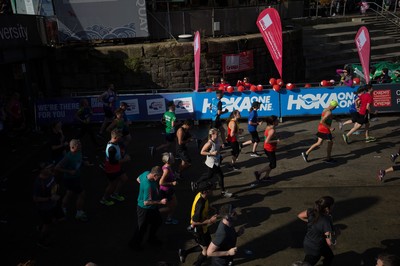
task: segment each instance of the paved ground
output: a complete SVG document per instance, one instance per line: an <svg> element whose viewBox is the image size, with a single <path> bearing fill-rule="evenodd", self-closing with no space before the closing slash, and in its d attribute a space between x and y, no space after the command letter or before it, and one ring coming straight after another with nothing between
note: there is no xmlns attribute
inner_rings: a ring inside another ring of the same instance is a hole
<svg viewBox="0 0 400 266"><path fill-rule="evenodd" d="M217 207L226 202L232 202L240 210L237 226L245 225L247 231L238 241L239 253L235 261L236 265L261 265L284 266L303 258L302 242L305 232L305 224L296 218L297 213L313 205L315 200L324 195L332 195L335 199L334 220L343 230L334 251L335 257L334 265L346 266L361 265L374 265L374 257L385 248L400 255L400 200L399 196L400 178L398 171L387 176L385 183L378 183L375 178L377 170L392 165L388 156L399 148L400 119L398 115L379 116L377 121L372 122L372 135L379 139L373 143L365 143L362 135L355 135L349 145L344 144L339 131L335 132L334 158L339 162L333 166L323 162L326 145L311 154L309 164L303 161L299 154L314 142L318 118L289 119L279 125L278 130L282 141L278 148L278 167L272 172L273 182L253 188L249 186L253 179L253 171L266 163L266 157L256 158L249 157L250 147L244 148L239 159L240 171L230 172L224 164L227 188L236 194L235 198L225 199L215 196L210 201ZM181 222L177 225L163 225L160 231L160 238L166 242L160 249L146 246L144 252L136 253L130 250L127 245L136 223L135 208L138 186L134 180L142 172L157 164L161 164L159 157L151 158L148 149L150 143L162 143L161 128L141 124L132 126L134 140L128 150L134 159L125 167L130 179L124 190L128 200L115 206L105 207L98 203L106 184L106 178L98 167L84 168L84 183L87 194L87 210L91 220L84 224L74 221L71 214L69 219L56 227L56 237L52 248L45 250L37 247L35 228L38 220L31 201L31 184L35 175L31 171L47 154L42 146L44 135L27 135L21 140L1 143L7 150L7 158L3 153L2 168L2 179L9 178L7 182L2 182L1 203L1 248L6 256L6 265L15 265L19 262L34 259L37 265L57 265L80 266L90 261L106 266L122 265L156 265L160 261L166 261L179 266L177 249L182 246L190 246L192 241L185 229L189 222L190 208L194 195L189 188L189 181L195 179L205 170L204 159L199 154L195 143L189 146L194 164L188 171L188 178L177 189L179 206L175 216ZM92 144L84 140L85 151L92 161L101 161L101 156L89 151ZM194 130L198 137L206 137L206 125L201 125ZM188 256L185 265L191 265L197 256L196 252ZM225 164L230 160L229 152L226 152ZM246 255L244 250L251 250L254 255ZM265 127L260 126L260 135ZM74 131L70 130L68 134L72 135ZM250 135L244 135L245 141Z"/></svg>

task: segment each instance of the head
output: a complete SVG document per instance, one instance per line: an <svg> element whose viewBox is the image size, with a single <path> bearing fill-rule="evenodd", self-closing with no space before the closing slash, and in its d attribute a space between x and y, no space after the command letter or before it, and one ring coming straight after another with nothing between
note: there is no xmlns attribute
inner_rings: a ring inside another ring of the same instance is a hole
<svg viewBox="0 0 400 266"><path fill-rule="evenodd" d="M80 107L84 107L89 106L89 103L87 99L86 98L82 98L80 101Z"/></svg>
<svg viewBox="0 0 400 266"><path fill-rule="evenodd" d="M372 84L366 84L365 87L365 92L370 93L372 93L373 89L373 88Z"/></svg>
<svg viewBox="0 0 400 266"><path fill-rule="evenodd" d="M384 75L388 74L389 71L388 68L383 68L382 70L382 74L386 74Z"/></svg>
<svg viewBox="0 0 400 266"><path fill-rule="evenodd" d="M350 75L352 71L352 70L351 66L347 66L349 65L345 66L344 70L344 74Z"/></svg>
<svg viewBox="0 0 400 266"><path fill-rule="evenodd" d="M395 70L394 73L395 76L398 77L400 76L400 70Z"/></svg>
<svg viewBox="0 0 400 266"><path fill-rule="evenodd" d="M192 119L187 119L183 122L183 126L186 128L191 128L192 127L194 123Z"/></svg>
<svg viewBox="0 0 400 266"><path fill-rule="evenodd" d="M109 90L113 90L114 92L115 88L113 83L109 83L107 86L108 91Z"/></svg>
<svg viewBox="0 0 400 266"><path fill-rule="evenodd" d="M115 115L117 118L121 118L123 116L124 112L125 111L120 108L115 111Z"/></svg>
<svg viewBox="0 0 400 266"><path fill-rule="evenodd" d="M246 82L250 82L249 81L248 77L244 77L243 80L243 82L248 83Z"/></svg>
<svg viewBox="0 0 400 266"><path fill-rule="evenodd" d="M314 210L320 214L330 214L333 208L334 203L334 199L332 197L328 196L323 196L325 197L322 197L316 201L315 202Z"/></svg>
<svg viewBox="0 0 400 266"><path fill-rule="evenodd" d="M279 121L277 116L273 115L266 117L265 120L267 124L267 125L272 126L270 125L275 125L275 126L279 124Z"/></svg>
<svg viewBox="0 0 400 266"><path fill-rule="evenodd" d="M256 101L252 103L252 109L254 110L258 110L259 109L261 104L259 103L261 102Z"/></svg>
<svg viewBox="0 0 400 266"><path fill-rule="evenodd" d="M211 128L208 133L208 139L213 140L217 139L219 133L218 129L214 128Z"/></svg>
<svg viewBox="0 0 400 266"><path fill-rule="evenodd" d="M154 166L151 170L149 175L148 178L154 181L158 181L159 179L162 175L162 168L159 166Z"/></svg>
<svg viewBox="0 0 400 266"><path fill-rule="evenodd" d="M221 78L220 81L221 84L225 84L226 82L224 78Z"/></svg>
<svg viewBox="0 0 400 266"><path fill-rule="evenodd" d="M225 204L220 208L219 213L219 214L222 218L227 220L231 222L232 221L237 219L237 214L235 209L233 205L231 204Z"/></svg>
<svg viewBox="0 0 400 266"><path fill-rule="evenodd" d="M173 154L169 152L166 152L162 154L162 162L165 164L173 164L175 161Z"/></svg>
<svg viewBox="0 0 400 266"><path fill-rule="evenodd" d="M111 138L112 142L118 142L118 140L122 137L122 133L121 130L117 129L113 129L115 130L112 130L111 134Z"/></svg>
<svg viewBox="0 0 400 266"><path fill-rule="evenodd" d="M360 86L355 93L356 94L361 94L365 92L365 86Z"/></svg>
<svg viewBox="0 0 400 266"><path fill-rule="evenodd" d="M120 109L125 110L123 111L128 110L126 109L130 106L125 102L121 102L120 105Z"/></svg>
<svg viewBox="0 0 400 266"><path fill-rule="evenodd" d="M219 100L220 99L223 97L223 91L221 90L216 90L216 96Z"/></svg>
<svg viewBox="0 0 400 266"><path fill-rule="evenodd" d="M167 106L169 111L173 111L171 112L175 111L175 107L176 108L174 103L175 102L171 101L169 102L168 102Z"/></svg>
<svg viewBox="0 0 400 266"><path fill-rule="evenodd" d="M233 111L232 111L230 115L229 120L235 119L239 119L241 116L240 112L239 110L235 110Z"/></svg>
<svg viewBox="0 0 400 266"><path fill-rule="evenodd" d="M399 256L387 253L382 253L378 255L377 262L376 266L400 266L400 258Z"/></svg>
<svg viewBox="0 0 400 266"><path fill-rule="evenodd" d="M70 151L73 153L80 151L81 147L81 143L79 139L72 139L69 143Z"/></svg>
<svg viewBox="0 0 400 266"><path fill-rule="evenodd" d="M198 184L197 191L201 193L204 198L206 198L211 195L212 195L213 184L210 182L202 182Z"/></svg>
<svg viewBox="0 0 400 266"><path fill-rule="evenodd" d="M332 100L331 102L330 100L329 107L327 107L331 110L337 109L335 108L339 105L337 101L336 100Z"/></svg>

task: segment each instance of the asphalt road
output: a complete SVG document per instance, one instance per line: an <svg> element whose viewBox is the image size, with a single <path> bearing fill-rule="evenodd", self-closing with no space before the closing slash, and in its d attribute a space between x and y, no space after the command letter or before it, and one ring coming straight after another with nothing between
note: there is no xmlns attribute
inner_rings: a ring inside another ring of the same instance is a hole
<svg viewBox="0 0 400 266"><path fill-rule="evenodd" d="M239 215L235 225L246 227L245 234L238 239L238 252L234 265L260 265L285 266L304 257L302 245L306 227L296 216L300 211L313 206L313 202L322 196L329 195L335 198L334 223L343 229L334 250L335 258L333 266L375 265L374 259L380 251L387 250L400 254L400 200L399 196L400 177L398 171L387 175L384 183L377 182L375 177L379 169L388 167L392 164L389 158L390 154L396 152L400 145L400 119L398 115L380 115L376 121L371 122L371 135L377 138L376 142L364 143L363 134L352 136L350 145L345 144L338 129L334 133L333 157L338 161L333 165L322 162L326 153L326 144L311 154L309 163L304 162L300 155L315 141L318 118L292 118L280 124L277 129L281 139L277 153L277 167L271 174L273 181L252 188L253 172L268 162L265 155L259 158L249 157L250 146L243 149L238 161L239 171L229 171L226 165L230 160L229 150L225 151L224 169L226 188L236 196L228 199L216 195L209 200L217 208L228 201L238 207ZM198 178L206 169L203 158L194 142L189 145L189 151L193 160L193 166L189 168L186 178L177 188L178 208L175 216L179 221L179 225L161 225L159 236L164 242L163 247L155 248L145 244L143 252L133 252L127 245L136 224L136 201L138 186L135 180L139 174L155 165L162 165L159 154L152 158L147 147L163 143L162 128L158 125L133 124L131 129L133 138L128 150L133 159L124 167L130 179L122 189L127 201L108 207L102 206L99 201L107 183L105 175L97 165L103 158L102 152L94 150L89 139L83 141L83 151L95 165L83 169L83 179L86 192L86 209L90 220L86 223L76 222L71 211L67 220L54 227L55 237L51 248L45 250L36 246L38 217L31 201L32 182L36 174L31 171L48 155L44 146L45 135L23 136L22 140L1 144L11 151L2 164L2 179L1 206L1 246L4 265L13 265L31 259L39 266L50 265L82 266L90 260L101 266L128 265L155 265L162 260L175 265L180 264L177 254L178 247L189 247L193 242L186 229L189 223L190 210L194 195L190 190L190 181ZM193 134L200 138L206 137L207 124L193 128ZM198 252L188 255L185 265L191 265L197 257ZM71 138L77 131L68 128L67 133ZM260 136L266 124L259 126ZM250 136L246 133L241 141L247 140ZM210 228L214 233L216 225ZM240 126L245 129L245 121ZM250 249L251 255L245 254Z"/></svg>

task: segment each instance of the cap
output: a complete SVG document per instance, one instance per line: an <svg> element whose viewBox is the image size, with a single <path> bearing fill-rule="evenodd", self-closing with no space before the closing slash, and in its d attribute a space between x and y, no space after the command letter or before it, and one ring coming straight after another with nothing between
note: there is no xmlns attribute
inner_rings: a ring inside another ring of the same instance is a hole
<svg viewBox="0 0 400 266"><path fill-rule="evenodd" d="M333 100L330 102L330 106L337 107L338 106L338 102L335 100Z"/></svg>

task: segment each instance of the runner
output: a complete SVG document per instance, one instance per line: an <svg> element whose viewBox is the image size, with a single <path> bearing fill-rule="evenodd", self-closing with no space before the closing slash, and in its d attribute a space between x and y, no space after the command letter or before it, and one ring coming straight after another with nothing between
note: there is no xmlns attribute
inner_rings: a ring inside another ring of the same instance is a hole
<svg viewBox="0 0 400 266"><path fill-rule="evenodd" d="M239 120L241 116L239 111L238 110L234 110L230 115L228 119L228 135L227 140L232 149L232 156L231 163L228 167L232 170L239 170L236 166L236 162L240 153L240 146L238 140L238 135L242 133L244 131L243 130L239 128Z"/></svg>
<svg viewBox="0 0 400 266"><path fill-rule="evenodd" d="M99 137L103 137L102 135L106 129L108 124L112 122L114 115L115 104L117 96L114 85L115 84L109 83L106 90L97 98L103 103L104 119L99 132L98 135Z"/></svg>
<svg viewBox="0 0 400 266"><path fill-rule="evenodd" d="M223 147L227 144L226 141L225 130L223 126L223 124L221 120L221 115L222 115L228 112L228 109L222 110L222 102L221 100L223 96L223 91L221 90L217 90L216 93L216 98L213 98L210 107L212 115L212 119L211 128L216 128L219 130L220 134L221 142L223 146Z"/></svg>
<svg viewBox="0 0 400 266"><path fill-rule="evenodd" d="M173 101L172 101L168 103L168 111L164 113L163 118L163 123L165 126L165 138L166 142L156 147L156 151L163 150L164 150L168 151L173 143L175 142L176 135L175 128L176 124L177 126L176 120L175 109L175 105ZM154 146L150 146L149 149L150 149L150 153L153 158L154 154Z"/></svg>
<svg viewBox="0 0 400 266"><path fill-rule="evenodd" d="M251 136L251 140L245 141L247 142L242 143L242 147L252 144L253 144L252 149L252 151L250 155L252 157L258 157L260 156L256 151L258 144L260 140L257 130L257 126L262 124L262 121L258 122L258 112L257 112L260 107L260 102L256 101L252 103L252 107L249 111L248 124L248 130Z"/></svg>

